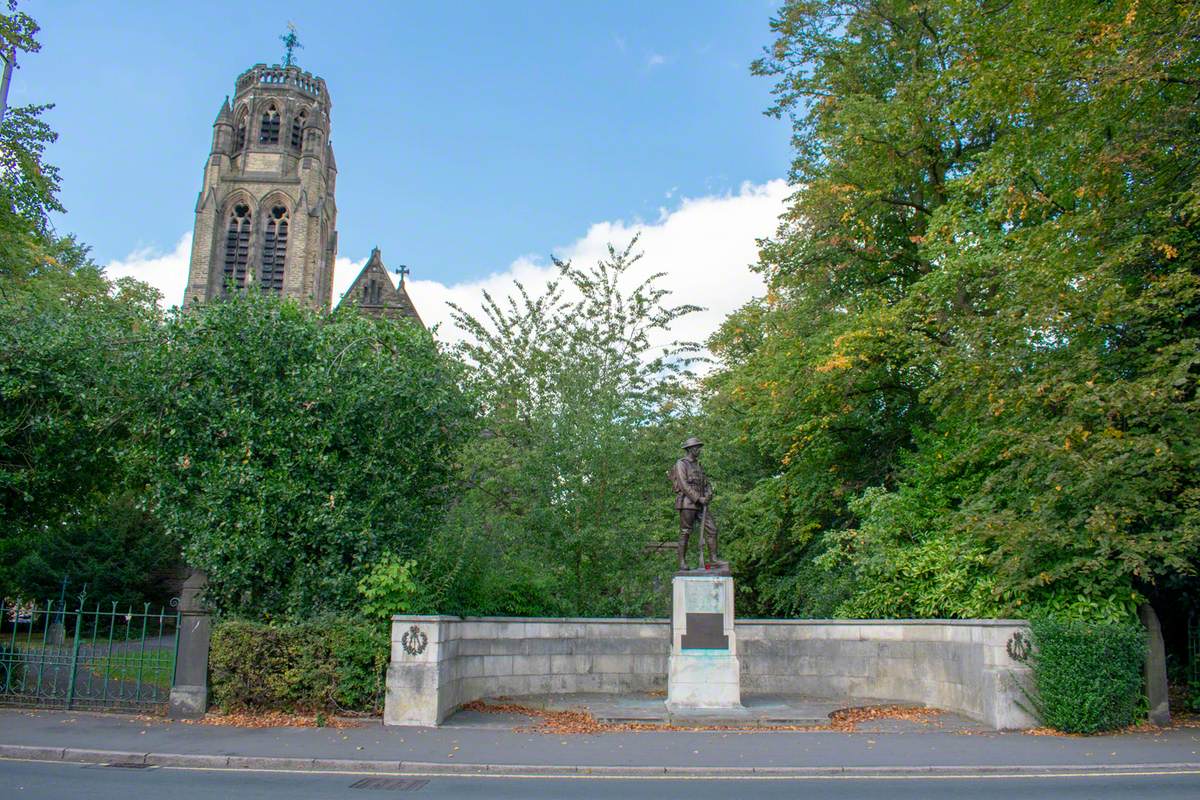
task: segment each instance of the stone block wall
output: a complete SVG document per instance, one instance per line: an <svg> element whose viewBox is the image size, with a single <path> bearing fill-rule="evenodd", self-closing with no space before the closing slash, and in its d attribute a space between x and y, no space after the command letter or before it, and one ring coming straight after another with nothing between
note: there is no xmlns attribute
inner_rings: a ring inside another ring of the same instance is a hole
<svg viewBox="0 0 1200 800"><path fill-rule="evenodd" d="M749 620L737 624L741 656L741 686L743 694L782 693L857 700L913 702L960 713L1000 729L1017 729L1037 726L1037 720L1020 707L1027 704L1020 686L1028 686L1029 670L1009 657L1005 646L1015 632L1028 629L1026 622L1013 620Z"/></svg>
<svg viewBox="0 0 1200 800"><path fill-rule="evenodd" d="M735 623L741 666L741 695L788 693L856 702L889 700L917 703L961 713L1000 729L1027 728L1038 722L1020 707L1024 699L1019 685L1028 682L1028 670L1008 657L1005 646L1012 634L1027 627L1024 622L1012 620L919 621L749 620ZM665 689L671 636L668 620L598 619L471 618L397 615L393 618L391 663L388 670L385 725L437 725L464 703L486 697L589 692L645 692Z"/></svg>
<svg viewBox="0 0 1200 800"><path fill-rule="evenodd" d="M646 692L665 689L670 645L670 625L668 620L553 618L472 618L393 616L391 661L388 673L384 724L405 725L437 725L464 703L485 697L543 694ZM422 633L428 639L423 652L412 652L420 648Z"/></svg>

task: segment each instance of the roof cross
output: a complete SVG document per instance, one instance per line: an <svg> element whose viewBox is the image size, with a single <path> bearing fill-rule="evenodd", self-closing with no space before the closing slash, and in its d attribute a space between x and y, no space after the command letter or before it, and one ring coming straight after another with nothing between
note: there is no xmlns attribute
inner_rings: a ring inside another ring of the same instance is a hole
<svg viewBox="0 0 1200 800"><path fill-rule="evenodd" d="M403 284L407 275L410 274L411 271L407 265L401 264L393 271L400 276L400 283Z"/></svg>
<svg viewBox="0 0 1200 800"><path fill-rule="evenodd" d="M282 65L286 67L295 65L294 56L294 50L299 49L303 49L297 34L297 29L294 23L289 22L287 26L288 30L286 34L279 37L280 41L285 45L285 53Z"/></svg>

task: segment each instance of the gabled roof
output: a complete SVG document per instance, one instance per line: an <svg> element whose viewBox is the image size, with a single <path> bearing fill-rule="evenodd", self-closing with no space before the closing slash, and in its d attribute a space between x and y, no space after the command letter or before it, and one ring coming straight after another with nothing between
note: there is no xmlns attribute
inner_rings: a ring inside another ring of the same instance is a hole
<svg viewBox="0 0 1200 800"><path fill-rule="evenodd" d="M377 247L372 250L371 256L339 302L338 308L356 306L364 313L396 319L401 318L409 318L425 326L408 295L402 274L398 284L394 282L391 274L383 263L380 251Z"/></svg>

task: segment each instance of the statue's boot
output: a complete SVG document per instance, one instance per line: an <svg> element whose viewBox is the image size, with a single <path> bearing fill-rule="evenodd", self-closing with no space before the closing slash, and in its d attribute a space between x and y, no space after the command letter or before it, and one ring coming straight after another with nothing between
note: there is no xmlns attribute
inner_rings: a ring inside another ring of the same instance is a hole
<svg viewBox="0 0 1200 800"><path fill-rule="evenodd" d="M690 534L690 531L685 530L680 532L679 542L677 548L678 553L679 571L686 570L685 558Z"/></svg>

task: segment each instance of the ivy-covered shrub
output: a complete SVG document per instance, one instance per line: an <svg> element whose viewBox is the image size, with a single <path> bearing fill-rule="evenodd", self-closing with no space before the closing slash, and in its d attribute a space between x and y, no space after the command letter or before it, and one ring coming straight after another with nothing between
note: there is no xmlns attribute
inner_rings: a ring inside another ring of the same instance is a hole
<svg viewBox="0 0 1200 800"><path fill-rule="evenodd" d="M278 625L230 619L217 624L213 632L210 651L210 683L214 704L224 710L266 710L376 713L382 709L384 672L389 658L389 643L386 625L332 614L302 623Z"/></svg>
<svg viewBox="0 0 1200 800"><path fill-rule="evenodd" d="M1144 630L1137 623L1094 623L1048 619L1034 619L1031 623L1034 647L1028 660L1032 668L1036 691L1033 702L1044 723L1060 731L1075 733L1094 733L1119 728L1133 723L1143 703L1142 670L1147 646Z"/></svg>

